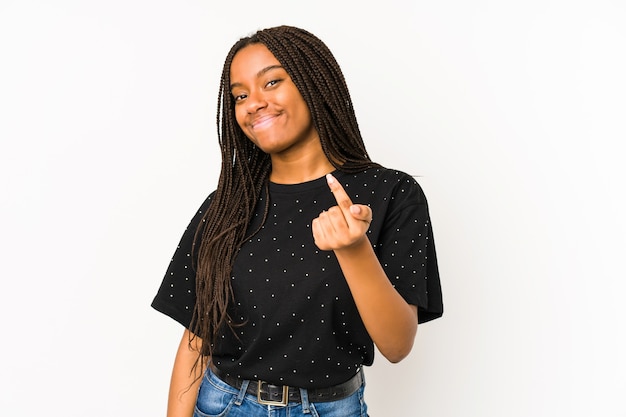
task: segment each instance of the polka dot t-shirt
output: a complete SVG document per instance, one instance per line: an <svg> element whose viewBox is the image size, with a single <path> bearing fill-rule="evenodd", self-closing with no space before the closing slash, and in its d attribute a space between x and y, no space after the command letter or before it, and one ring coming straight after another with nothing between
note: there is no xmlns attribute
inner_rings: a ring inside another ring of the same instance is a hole
<svg viewBox="0 0 626 417"><path fill-rule="evenodd" d="M235 300L230 309L231 317L242 325L235 328L236 335L227 329L215 343L212 360L223 372L245 379L260 379L275 383L306 388L331 386L346 381L363 365L372 365L375 348L360 318L348 286L332 251L321 251L315 246L311 229L312 220L322 211L337 204L323 177L312 181L293 185L269 184L269 196L262 195L249 229L254 230L260 226L265 199L269 198L269 213L259 232L242 246L235 261L231 279ZM390 281L408 303L418 306L418 318L421 323L440 317L444 313L434 244L426 199L415 179L404 173L379 167L355 174L338 171L334 173L354 203L367 204L372 208L374 217L367 235ZM184 233L152 306L189 328L195 301L195 277L191 251L195 231L211 199L209 195Z"/></svg>

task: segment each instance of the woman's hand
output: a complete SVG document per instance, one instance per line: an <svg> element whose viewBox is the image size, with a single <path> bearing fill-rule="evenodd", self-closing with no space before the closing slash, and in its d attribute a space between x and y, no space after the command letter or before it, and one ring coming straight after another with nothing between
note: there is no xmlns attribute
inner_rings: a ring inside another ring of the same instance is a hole
<svg viewBox="0 0 626 417"><path fill-rule="evenodd" d="M353 204L350 198L341 185L332 174L327 174L326 178L330 189L334 196L338 204L321 213L312 223L313 236L317 247L322 250L338 250L350 247L364 239L372 219L372 210L366 205Z"/></svg>
<svg viewBox="0 0 626 417"><path fill-rule="evenodd" d="M381 353L391 362L398 362L408 355L412 348L418 326L417 307L408 304L393 287L379 261L366 234L372 219L372 211L368 206L354 204L338 181L330 173L327 177L328 184L338 204L319 215L313 222L312 226L315 243L321 250L333 250L349 287L362 320L369 334Z"/></svg>

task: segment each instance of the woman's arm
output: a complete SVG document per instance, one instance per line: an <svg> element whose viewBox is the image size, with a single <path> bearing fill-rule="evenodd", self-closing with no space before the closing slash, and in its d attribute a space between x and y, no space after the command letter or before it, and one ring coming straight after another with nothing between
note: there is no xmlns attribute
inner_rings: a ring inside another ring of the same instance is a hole
<svg viewBox="0 0 626 417"><path fill-rule="evenodd" d="M382 354L391 362L395 363L400 361L408 355L412 349L418 325L417 307L407 303L393 287L378 260L368 239L366 238L351 246L335 250L335 253L350 289L362 320L370 336Z"/></svg>
<svg viewBox="0 0 626 417"><path fill-rule="evenodd" d="M417 307L408 304L393 287L380 264L366 235L372 217L371 208L361 205L353 205L345 190L330 174L327 181L338 203L313 221L313 233L316 245L323 250L333 250L348 284L365 327L381 353L391 362L398 362L407 356L412 348L418 326Z"/></svg>
<svg viewBox="0 0 626 417"><path fill-rule="evenodd" d="M195 369L194 366L199 357L199 350L202 344L201 339L196 336L188 330L185 329L179 345L174 364L171 379L168 400L167 417L192 417L199 387L206 364L200 364Z"/></svg>

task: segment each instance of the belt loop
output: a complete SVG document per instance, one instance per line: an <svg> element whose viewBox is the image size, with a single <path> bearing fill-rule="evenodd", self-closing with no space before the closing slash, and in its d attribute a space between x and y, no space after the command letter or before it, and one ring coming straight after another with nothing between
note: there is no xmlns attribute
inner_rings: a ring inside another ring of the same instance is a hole
<svg viewBox="0 0 626 417"><path fill-rule="evenodd" d="M248 386L250 381L248 380L243 380L237 397L235 401L235 405L239 406L241 405L245 396L246 395Z"/></svg>
<svg viewBox="0 0 626 417"><path fill-rule="evenodd" d="M307 389L300 388L299 390L300 392L301 402L303 414L309 414L311 413L310 409L310 405L308 397L308 393Z"/></svg>

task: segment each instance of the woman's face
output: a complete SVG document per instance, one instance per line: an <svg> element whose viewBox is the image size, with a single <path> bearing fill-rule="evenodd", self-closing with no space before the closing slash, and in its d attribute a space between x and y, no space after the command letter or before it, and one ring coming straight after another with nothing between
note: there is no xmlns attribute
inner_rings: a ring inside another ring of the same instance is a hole
<svg viewBox="0 0 626 417"><path fill-rule="evenodd" d="M319 148L319 136L313 125L309 109L290 77L272 53L262 44L253 44L245 47L236 53L230 67L231 92L235 102L235 115L238 124L248 138L266 153L273 155L299 152L316 143Z"/></svg>

